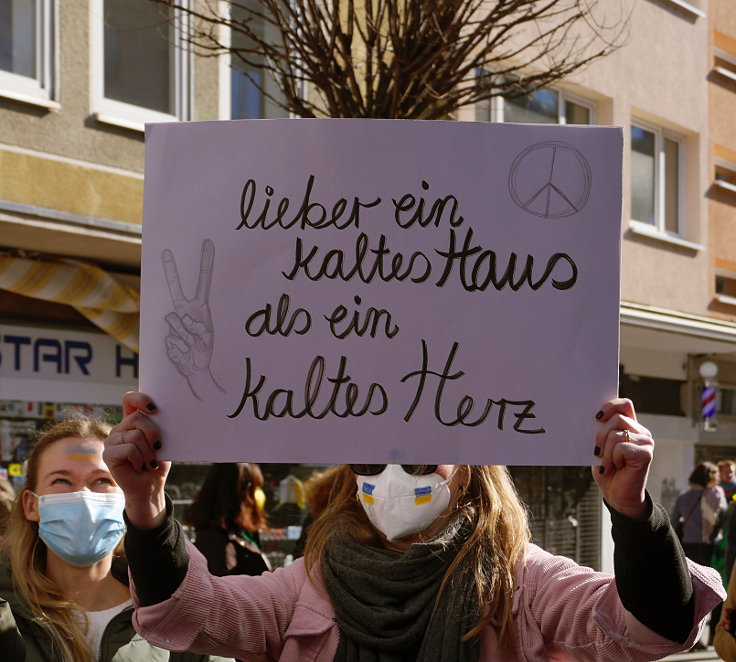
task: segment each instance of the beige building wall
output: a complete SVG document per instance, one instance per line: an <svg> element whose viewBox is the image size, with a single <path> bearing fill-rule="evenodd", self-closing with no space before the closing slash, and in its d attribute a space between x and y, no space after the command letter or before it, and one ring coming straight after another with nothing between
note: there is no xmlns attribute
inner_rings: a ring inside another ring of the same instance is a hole
<svg viewBox="0 0 736 662"><path fill-rule="evenodd" d="M709 157L710 161L708 199L711 232L710 245L711 259L708 272L711 315L736 322L736 291L728 291L735 297L722 298L717 295L715 284L716 275L728 274L736 284L736 186L730 189L718 185L716 181L716 168L725 163L732 166L728 182L732 186L736 185L736 65L724 61L720 56L724 54L736 61L736 12L732 3L727 0L712 0L710 8L709 72L708 76L710 148ZM721 74L717 67L725 70L733 76Z"/></svg>
<svg viewBox="0 0 736 662"><path fill-rule="evenodd" d="M707 206L702 193L706 184L708 172L707 71L708 28L706 18L694 19L659 0L640 0L632 4L629 43L608 57L596 62L574 80L584 87L601 95L599 121L625 127L625 137L622 236L622 297L624 301L698 314L706 314L708 305L707 252L708 239ZM636 233L636 222L630 222L630 128L632 118L644 121L682 137L684 141L684 236L685 244Z"/></svg>

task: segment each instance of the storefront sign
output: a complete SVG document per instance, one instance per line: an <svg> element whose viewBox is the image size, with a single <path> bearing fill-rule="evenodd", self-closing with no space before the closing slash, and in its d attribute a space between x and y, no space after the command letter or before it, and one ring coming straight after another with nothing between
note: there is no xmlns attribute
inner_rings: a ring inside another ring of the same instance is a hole
<svg viewBox="0 0 736 662"><path fill-rule="evenodd" d="M137 388L138 368L137 356L105 334L0 324L0 400L27 400L51 402L78 402L119 405L123 394L127 391Z"/></svg>
<svg viewBox="0 0 736 662"><path fill-rule="evenodd" d="M327 119L184 123L148 126L144 215L141 356L141 387L158 402L168 457L178 460L288 462L418 462L533 464L590 464L597 410L617 389L622 132L619 128ZM63 366L77 362L75 349Z"/></svg>

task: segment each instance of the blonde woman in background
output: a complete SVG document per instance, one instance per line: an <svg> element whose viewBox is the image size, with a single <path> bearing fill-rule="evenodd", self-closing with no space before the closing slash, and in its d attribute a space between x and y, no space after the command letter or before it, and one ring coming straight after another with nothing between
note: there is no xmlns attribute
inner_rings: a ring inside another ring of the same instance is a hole
<svg viewBox="0 0 736 662"><path fill-rule="evenodd" d="M148 644L135 633L131 620L133 611L125 561L122 556L123 518L123 496L102 458L103 442L110 427L96 420L79 416L53 422L40 433L27 461L25 488L15 498L8 530L3 544L0 580L0 608L4 599L10 609L0 613L0 640L24 641L25 653L21 658L18 647L11 662L108 662L121 659L132 662L174 661L201 662L214 659L206 655L187 653L170 653Z"/></svg>

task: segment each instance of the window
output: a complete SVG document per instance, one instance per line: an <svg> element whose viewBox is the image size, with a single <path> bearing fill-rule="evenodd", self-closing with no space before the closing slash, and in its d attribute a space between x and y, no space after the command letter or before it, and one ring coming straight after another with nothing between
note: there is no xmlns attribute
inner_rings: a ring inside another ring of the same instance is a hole
<svg viewBox="0 0 736 662"><path fill-rule="evenodd" d="M189 52L183 48L181 33L182 23L185 19L172 9L143 0L92 0L92 24L94 112L98 120L141 130L145 122L165 121L189 118Z"/></svg>
<svg viewBox="0 0 736 662"><path fill-rule="evenodd" d="M0 0L0 94L15 99L47 106L55 105L52 101L52 0Z"/></svg>
<svg viewBox="0 0 736 662"><path fill-rule="evenodd" d="M523 123L574 124L590 124L594 123L593 112L593 105L589 102L566 92L551 88L543 88L526 95L498 97L478 103L476 107L476 121L487 121ZM478 78L480 86L489 84L491 73L480 71Z"/></svg>
<svg viewBox="0 0 736 662"><path fill-rule="evenodd" d="M651 225L661 233L680 235L682 222L682 151L681 139L657 128L632 124L631 129L631 219Z"/></svg>
<svg viewBox="0 0 736 662"><path fill-rule="evenodd" d="M279 106L274 100L282 97L278 87L271 77L259 66L264 58L252 56L252 63L245 63L236 56L231 56L230 71L230 118L235 119L248 119L288 117L288 112ZM269 38L269 32L274 32L272 40L276 39L276 29L257 14L253 15L248 9L258 10L260 3L256 0L244 0L243 7L234 4L230 5L231 19L237 21L248 21L250 28ZM231 47L245 49L249 48L253 45L246 35L233 30L231 37ZM262 88L267 94L262 93Z"/></svg>

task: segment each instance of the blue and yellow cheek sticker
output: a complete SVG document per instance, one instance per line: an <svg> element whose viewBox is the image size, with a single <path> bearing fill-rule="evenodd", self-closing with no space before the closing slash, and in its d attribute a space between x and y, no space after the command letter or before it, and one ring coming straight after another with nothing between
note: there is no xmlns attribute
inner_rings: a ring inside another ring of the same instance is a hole
<svg viewBox="0 0 736 662"><path fill-rule="evenodd" d="M431 502L432 498L432 487L429 486L414 488L414 501L415 505L422 505ZM366 482L362 482L362 494L363 502L370 505L374 505L373 493L376 486Z"/></svg>
<svg viewBox="0 0 736 662"><path fill-rule="evenodd" d="M371 505L374 505L373 492L376 486L367 482L363 482L362 487L362 494L364 503Z"/></svg>

